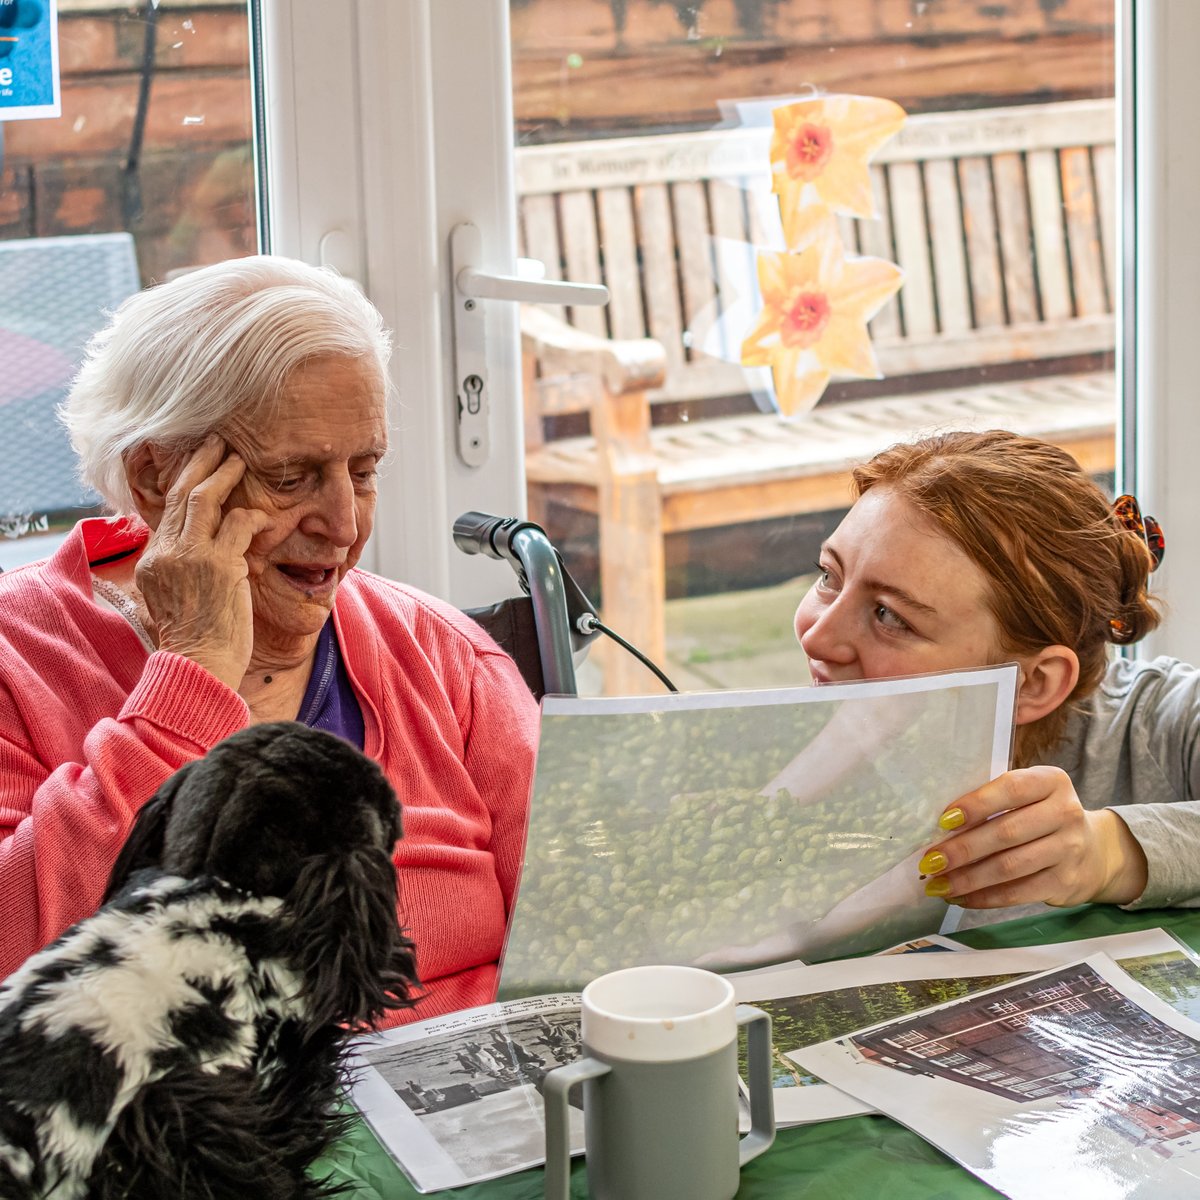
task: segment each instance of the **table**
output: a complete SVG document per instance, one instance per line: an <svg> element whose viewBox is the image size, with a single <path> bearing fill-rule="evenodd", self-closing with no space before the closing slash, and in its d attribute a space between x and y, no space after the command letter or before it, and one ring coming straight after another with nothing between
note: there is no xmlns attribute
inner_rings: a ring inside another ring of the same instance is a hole
<svg viewBox="0 0 1200 1200"><path fill-rule="evenodd" d="M881 1115L818 1123L779 1131L773 1148L743 1169L736 1200L859 1200L966 1200L997 1196L996 1192L899 1124ZM1200 951L1200 911L1179 909L1126 912L1107 906L1086 906L1046 916L1037 916L964 931L957 939L974 948L1014 947L1092 937L1160 926ZM313 1170L351 1186L345 1195L355 1200L411 1200L419 1195L361 1121ZM447 1200L541 1200L544 1176L540 1168L471 1186L431 1194ZM587 1200L584 1160L574 1162L571 1192L572 1200Z"/></svg>

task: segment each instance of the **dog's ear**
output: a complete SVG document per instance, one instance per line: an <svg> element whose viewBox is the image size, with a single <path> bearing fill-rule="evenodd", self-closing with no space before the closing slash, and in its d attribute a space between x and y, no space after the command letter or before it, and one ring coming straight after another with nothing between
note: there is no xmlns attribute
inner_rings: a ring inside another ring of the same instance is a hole
<svg viewBox="0 0 1200 1200"><path fill-rule="evenodd" d="M110 873L102 903L107 903L127 882L136 871L160 865L163 857L167 825L175 797L192 763L186 765L166 780L140 810Z"/></svg>
<svg viewBox="0 0 1200 1200"><path fill-rule="evenodd" d="M335 1023L359 1029L372 1025L387 1011L412 1006L417 982L414 946L398 924L396 872L389 853L377 848L362 848L337 854L313 857L302 866L296 883L285 902L292 965L300 972L313 1026Z"/></svg>

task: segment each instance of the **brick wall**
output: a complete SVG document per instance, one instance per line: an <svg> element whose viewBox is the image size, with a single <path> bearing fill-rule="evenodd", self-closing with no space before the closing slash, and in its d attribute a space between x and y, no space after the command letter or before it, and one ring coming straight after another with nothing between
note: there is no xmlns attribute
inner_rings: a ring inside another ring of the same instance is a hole
<svg viewBox="0 0 1200 1200"><path fill-rule="evenodd" d="M1113 0L793 0L512 0L515 113L524 141L574 140L591 133L708 126L721 118L717 100L792 94L811 88L885 96L914 112L1105 96L1114 94Z"/></svg>
<svg viewBox="0 0 1200 1200"><path fill-rule="evenodd" d="M159 4L154 31L153 64L136 169L129 169L146 49L145 7L120 8L90 0L66 0L60 7L59 31L63 113L60 119L0 123L3 157L0 167L0 239L129 229L136 236L143 279L160 278L169 269L252 251L255 245L250 146L251 108L245 4Z"/></svg>
<svg viewBox="0 0 1200 1200"><path fill-rule="evenodd" d="M686 128L718 121L717 99L796 92L806 85L889 96L913 111L1113 94L1112 0L717 0L512 0L515 115L522 141L559 140L654 128ZM136 236L143 279L159 279L170 269L251 251L255 246L246 7L238 0L201 4L164 0L158 5L148 103L136 171L129 164L146 56L146 4L118 7L109 0L61 0L62 119L0 123L0 239L129 229Z"/></svg>

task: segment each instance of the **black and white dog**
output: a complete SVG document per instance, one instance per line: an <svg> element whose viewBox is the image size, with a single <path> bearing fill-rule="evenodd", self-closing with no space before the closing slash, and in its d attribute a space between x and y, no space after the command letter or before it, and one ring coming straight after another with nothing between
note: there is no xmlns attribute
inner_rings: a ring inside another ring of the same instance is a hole
<svg viewBox="0 0 1200 1200"><path fill-rule="evenodd" d="M349 1041L388 1011L410 1005L416 984L414 948L397 924L397 880L390 852L400 834L399 805L380 769L341 738L284 721L243 729L168 779L139 815L111 875L104 906L29 960L0 986L0 1197L105 1200L305 1200L336 1191L304 1171L345 1127L336 1105Z"/></svg>

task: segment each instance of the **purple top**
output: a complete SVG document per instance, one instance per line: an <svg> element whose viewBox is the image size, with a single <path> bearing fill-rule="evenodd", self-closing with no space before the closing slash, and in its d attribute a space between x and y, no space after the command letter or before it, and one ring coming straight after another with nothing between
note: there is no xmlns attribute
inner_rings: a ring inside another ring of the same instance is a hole
<svg viewBox="0 0 1200 1200"><path fill-rule="evenodd" d="M364 749L365 731L361 707L352 689L336 637L332 617L323 626L318 640L312 670L297 718L303 724L339 735L360 750Z"/></svg>

